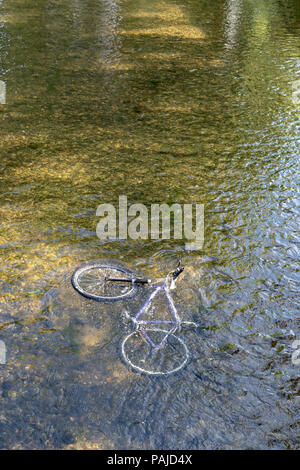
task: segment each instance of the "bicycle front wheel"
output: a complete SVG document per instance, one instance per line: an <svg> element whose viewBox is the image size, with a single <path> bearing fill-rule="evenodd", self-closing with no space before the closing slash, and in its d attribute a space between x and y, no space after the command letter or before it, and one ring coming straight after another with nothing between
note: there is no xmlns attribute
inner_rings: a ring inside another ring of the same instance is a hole
<svg viewBox="0 0 300 470"><path fill-rule="evenodd" d="M129 282L113 282L106 280L109 278L120 279L133 279L136 277L133 271L122 265L111 262L101 261L103 262L98 262L90 263L84 266L79 267L74 273L71 280L73 287L78 293L87 298L97 301L114 301L127 299L133 296L136 292L137 288L136 284Z"/></svg>

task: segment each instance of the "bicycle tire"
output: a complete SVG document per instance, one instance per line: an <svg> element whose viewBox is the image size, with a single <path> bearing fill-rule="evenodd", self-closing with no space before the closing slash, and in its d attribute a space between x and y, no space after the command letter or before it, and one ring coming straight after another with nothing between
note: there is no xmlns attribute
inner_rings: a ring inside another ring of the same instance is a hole
<svg viewBox="0 0 300 470"><path fill-rule="evenodd" d="M184 357L182 362L178 365L167 371L162 371L148 370L132 362L126 353L125 348L127 341L131 339L135 335L140 333L136 330L131 333L125 337L121 344L121 354L124 362L129 366L132 371L147 375L154 376L165 376L177 373L183 369L187 364L190 360L191 356L188 348L184 341L179 337L173 334L169 336L177 341L183 347L184 353ZM169 331L158 328L152 328L147 331L159 331L163 333L167 333ZM159 350L161 351L164 349L162 348Z"/></svg>
<svg viewBox="0 0 300 470"><path fill-rule="evenodd" d="M71 281L73 288L81 295L86 298L101 302L110 302L128 299L135 295L138 288L136 284L132 283L132 284L125 283L111 284L108 290L107 284L104 284L106 275L108 274L113 277L124 277L125 274L132 278L136 277L136 272L123 264L113 260L98 260L100 261L89 262L81 266L75 270L72 276ZM114 295L101 295L101 289L103 287ZM102 272L102 278L98 275ZM85 283L83 279L85 276Z"/></svg>

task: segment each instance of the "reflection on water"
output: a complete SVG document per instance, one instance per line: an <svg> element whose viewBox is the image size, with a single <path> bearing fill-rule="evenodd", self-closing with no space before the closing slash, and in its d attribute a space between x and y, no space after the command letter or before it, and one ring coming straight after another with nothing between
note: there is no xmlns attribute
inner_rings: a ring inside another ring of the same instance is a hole
<svg viewBox="0 0 300 470"><path fill-rule="evenodd" d="M292 0L218 0L214 2L184 0L120 2L116 0L37 1L1 0L0 5L0 80L7 85L7 106L0 106L0 229L1 271L0 340L6 342L6 364L0 365L0 448L180 448L299 448L296 414L299 409L299 366L292 363L293 343L299 336L299 262L298 201L299 110L294 85L299 78L299 2ZM70 274L81 262L105 256L123 260L152 277L165 275L181 257L186 268L175 295L180 317L200 323L201 328L179 333L194 356L184 371L163 379L136 375L121 361L120 346L123 337L131 332L124 313L136 313L144 300L139 296L127 303L97 304L79 297L70 286ZM205 203L205 242L202 252L187 253L181 240L163 240L100 242L96 236L96 207L102 202L117 203L120 193L128 196L128 203Z"/></svg>

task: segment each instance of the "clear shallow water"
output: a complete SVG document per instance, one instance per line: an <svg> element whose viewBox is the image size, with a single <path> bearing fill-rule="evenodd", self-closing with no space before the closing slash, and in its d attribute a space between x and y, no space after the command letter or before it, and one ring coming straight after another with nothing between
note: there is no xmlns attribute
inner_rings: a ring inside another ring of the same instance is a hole
<svg viewBox="0 0 300 470"><path fill-rule="evenodd" d="M168 1L164 2L128 1L1 1L0 6L0 80L7 82L7 105L0 105L0 224L1 274L0 337L7 345L7 365L0 365L0 448L97 448L138 449L271 448L299 448L299 366L291 364L292 342L299 337L299 165L299 106L293 101L294 82L300 78L300 12L298 1ZM106 256L120 259L152 276L163 276L181 257L187 268L175 294L180 316L199 322L203 328L181 332L194 357L182 373L163 379L140 376L127 369L120 359L120 343L127 329L123 311L137 312L142 300L138 297L127 304L100 305L78 297L70 285L70 273L84 261ZM102 243L96 238L96 207L102 202L117 202L120 194L127 195L129 203L178 202L200 202L205 204L205 241L203 251L187 254L181 241L137 241Z"/></svg>

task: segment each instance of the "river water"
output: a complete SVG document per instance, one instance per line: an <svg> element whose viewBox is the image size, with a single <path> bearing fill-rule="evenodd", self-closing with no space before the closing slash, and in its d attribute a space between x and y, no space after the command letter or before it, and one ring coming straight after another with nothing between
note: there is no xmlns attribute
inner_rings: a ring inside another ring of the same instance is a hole
<svg viewBox="0 0 300 470"><path fill-rule="evenodd" d="M299 0L151 0L0 0L0 80L4 82L0 107L0 274L0 339L7 350L0 366L0 448L12 449L299 449L299 371L295 341L299 338L299 172L300 8ZM92 302L79 296L72 288L69 280L74 269L85 261L107 257L117 259L154 278L164 276L181 259L186 268L174 297L181 318L197 322L201 327L180 332L193 358L179 374L153 378L132 372L120 358L120 344L128 329L123 312L136 313L141 304L140 298L110 305ZM186 252L183 240L119 240L104 242L96 237L97 208L100 203L118 203L119 195L126 195L129 203L204 203L205 238L202 250Z"/></svg>

